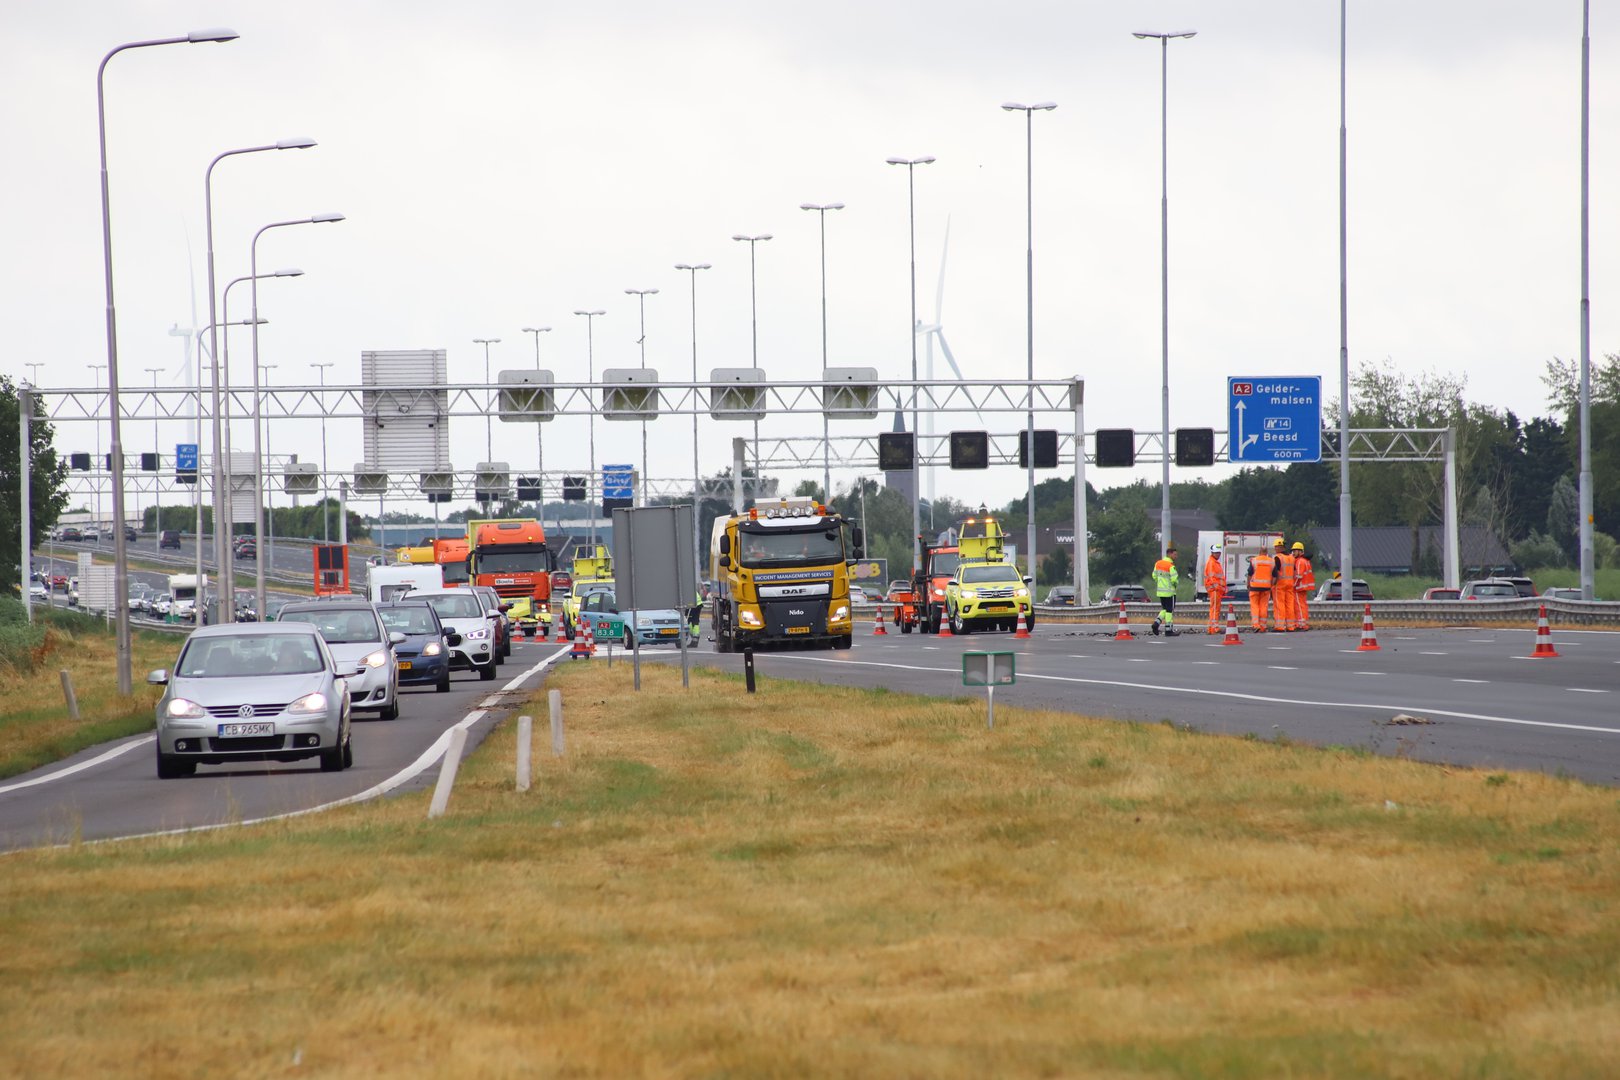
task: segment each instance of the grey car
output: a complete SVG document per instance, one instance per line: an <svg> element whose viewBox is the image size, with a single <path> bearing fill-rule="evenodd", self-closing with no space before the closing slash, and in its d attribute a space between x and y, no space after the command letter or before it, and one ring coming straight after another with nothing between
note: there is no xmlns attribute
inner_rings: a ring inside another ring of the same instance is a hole
<svg viewBox="0 0 1620 1080"><path fill-rule="evenodd" d="M354 709L361 711L377 710L380 720L391 721L398 718L398 670L392 646L406 640L404 635L387 631L370 601L345 599L290 603L278 615L278 622L298 621L311 623L316 626L342 671L361 671L348 683Z"/></svg>
<svg viewBox="0 0 1620 1080"><path fill-rule="evenodd" d="M173 671L151 671L146 682L166 688L156 707L156 754L158 778L169 779L192 775L198 765L249 761L291 761L318 756L322 771L340 771L352 765L350 696L346 681L356 670L341 668L312 624L279 622L268 624L225 624L199 628L187 638Z"/></svg>

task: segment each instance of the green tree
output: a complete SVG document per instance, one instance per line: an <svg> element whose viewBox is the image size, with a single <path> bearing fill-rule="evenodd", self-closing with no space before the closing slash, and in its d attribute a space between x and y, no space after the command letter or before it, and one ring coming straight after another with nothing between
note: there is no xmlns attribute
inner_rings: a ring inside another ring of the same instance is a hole
<svg viewBox="0 0 1620 1080"><path fill-rule="evenodd" d="M1140 507L1128 501L1119 505L1110 507L1088 521L1091 532L1090 572L1092 580L1100 585L1139 582L1146 577L1158 555L1159 545L1152 525Z"/></svg>
<svg viewBox="0 0 1620 1080"><path fill-rule="evenodd" d="M0 375L0 522L6 523L0 530L0 567L5 568L9 581L18 582L22 558L22 539L20 532L21 473L20 468L20 402L17 387L9 376ZM36 397L32 398L29 455L31 534L29 538L30 551L36 547L66 507L67 495L65 490L66 464L55 452L53 427L45 418L43 403Z"/></svg>
<svg viewBox="0 0 1620 1080"><path fill-rule="evenodd" d="M1073 579L1074 562L1067 548L1057 547L1041 560L1039 581L1043 584L1052 585L1070 583Z"/></svg>
<svg viewBox="0 0 1620 1080"><path fill-rule="evenodd" d="M1551 494L1546 524L1546 534L1564 553L1570 561L1578 560L1580 543L1579 530L1580 515L1578 490L1568 475L1558 478Z"/></svg>

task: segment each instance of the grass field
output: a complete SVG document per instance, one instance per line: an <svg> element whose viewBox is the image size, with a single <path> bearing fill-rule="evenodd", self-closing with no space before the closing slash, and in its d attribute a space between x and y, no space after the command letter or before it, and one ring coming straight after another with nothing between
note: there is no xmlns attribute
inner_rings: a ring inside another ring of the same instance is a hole
<svg viewBox="0 0 1620 1080"><path fill-rule="evenodd" d="M14 1074L425 1076L525 1074L759 1076L1614 1076L1620 1071L1620 797L1561 778L1428 767L1351 748L1320 750L1003 707L989 733L980 700L946 701L764 680L751 698L734 678L697 669L690 694L663 665L643 670L644 692L630 695L628 666L579 665L557 674L569 720L569 757L541 753L534 791L512 790L513 724L498 729L464 767L446 819L424 821L425 793L253 829L8 856L0 878L0 1026Z"/></svg>
<svg viewBox="0 0 1620 1080"><path fill-rule="evenodd" d="M35 610L39 632L26 638L15 625L0 637L11 646L0 650L0 778L16 775L60 759L86 747L154 727L153 709L161 691L144 683L145 673L154 668L171 666L182 640L178 635L138 632L132 635L134 693L128 697L117 695L115 638L104 622L75 612ZM70 671L82 718L76 722L69 718L58 672Z"/></svg>

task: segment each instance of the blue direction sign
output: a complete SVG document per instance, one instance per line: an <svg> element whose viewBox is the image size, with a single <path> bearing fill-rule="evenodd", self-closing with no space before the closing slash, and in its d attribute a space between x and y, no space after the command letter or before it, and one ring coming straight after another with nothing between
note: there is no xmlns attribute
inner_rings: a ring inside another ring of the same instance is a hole
<svg viewBox="0 0 1620 1080"><path fill-rule="evenodd" d="M634 465L603 465L603 498L608 499L633 499L633 483Z"/></svg>
<svg viewBox="0 0 1620 1080"><path fill-rule="evenodd" d="M199 451L198 444L176 444L175 468L181 472L194 472L198 471Z"/></svg>
<svg viewBox="0 0 1620 1080"><path fill-rule="evenodd" d="M1321 380L1319 376L1298 377L1229 377L1229 461L1236 463L1315 462L1321 460Z"/></svg>

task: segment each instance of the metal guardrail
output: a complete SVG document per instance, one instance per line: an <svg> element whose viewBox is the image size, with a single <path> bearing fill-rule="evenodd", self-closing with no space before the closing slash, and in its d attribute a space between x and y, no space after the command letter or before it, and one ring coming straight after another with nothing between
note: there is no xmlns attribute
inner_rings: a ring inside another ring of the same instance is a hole
<svg viewBox="0 0 1620 1080"><path fill-rule="evenodd" d="M1371 605L1375 625L1509 626L1534 628L1541 606L1546 606L1550 627L1620 627L1620 602L1555 600L1533 597L1496 600L1458 600L1312 601L1309 608L1312 624L1360 627L1364 608ZM1119 604L1096 604L1084 607L1036 605L1036 623L1112 623L1117 621ZM1160 610L1157 603L1126 602L1127 617L1134 623L1149 620ZM1203 618L1208 605L1184 600L1178 604L1177 611L1181 623ZM893 605L875 602L853 605L856 614L870 620L880 606L887 613ZM1248 625L1248 603L1233 602L1240 628Z"/></svg>

